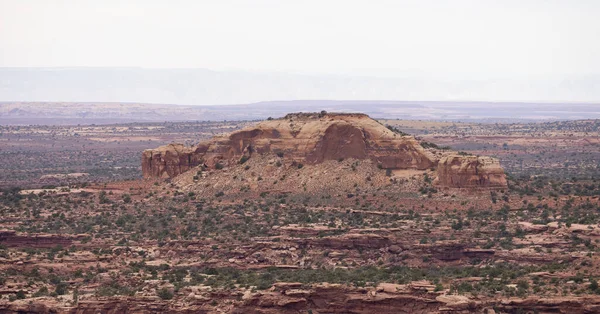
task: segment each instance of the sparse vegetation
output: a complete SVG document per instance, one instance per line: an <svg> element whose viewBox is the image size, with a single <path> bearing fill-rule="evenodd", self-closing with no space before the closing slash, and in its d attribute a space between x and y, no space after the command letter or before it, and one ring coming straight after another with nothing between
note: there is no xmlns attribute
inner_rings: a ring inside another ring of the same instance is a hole
<svg viewBox="0 0 600 314"><path fill-rule="evenodd" d="M449 144L470 155L498 155L509 172L507 188L478 192L447 189L436 184L435 169L400 171L385 168L379 163L349 158L329 160L328 169L294 161L285 154L269 155L263 164L259 158L225 160L226 170L196 168L183 183L177 180L121 181L127 172L115 168L139 164L139 151L127 158L108 146L74 156L83 166L70 165L69 171L95 169L85 183L64 184L44 183L46 191L27 191L33 187L41 187L38 178L44 169L66 168L65 164L26 159L39 156L32 152L16 158L17 150L6 152L7 178L0 192L1 233L0 258L6 266L0 274L5 301L36 303L35 297L70 306L80 300L127 297L130 303L148 297L158 304L207 298L206 307L224 308L241 305L243 295L269 289L283 301L288 296L273 284L295 281L297 291L311 291L320 282L345 284L344 293L357 293L359 299L383 283L424 285L428 290L416 290L420 298L433 300L440 294L457 294L495 304L497 300L510 298L580 296L598 295L599 242L595 239L600 221L600 183L597 178L597 145L554 146L557 132L572 132L593 139L591 125L580 121L537 124L448 125L434 129L395 127L423 137L421 146L442 157L442 146ZM526 147L495 135L518 134L529 132L519 140L551 141ZM168 124L170 133L191 134L193 124ZM17 138L15 127L0 126L5 137ZM222 130L225 126L206 122L202 130ZM470 136L490 135L489 142L472 142ZM22 166L21 160L37 167L17 172ZM18 187L8 187L9 177L17 178ZM34 139L33 127L22 127ZM110 169L110 176L100 169Z"/></svg>

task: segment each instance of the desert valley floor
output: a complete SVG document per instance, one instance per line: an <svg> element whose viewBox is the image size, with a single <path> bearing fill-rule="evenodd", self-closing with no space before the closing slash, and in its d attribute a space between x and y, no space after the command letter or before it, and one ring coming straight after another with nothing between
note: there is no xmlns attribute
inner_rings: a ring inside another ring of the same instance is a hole
<svg viewBox="0 0 600 314"><path fill-rule="evenodd" d="M46 126L0 126L0 313L374 313L600 313L600 120L584 120L534 123L471 123L399 120L377 120L398 138L415 136L416 150L441 155L450 150L465 158L496 157L507 174L505 187L455 187L439 184L435 167L393 169L367 158L327 158L316 163L299 162L288 153L274 151L235 158L235 162L194 165L176 177L142 177L142 151L175 142L194 146L215 136L253 126L258 121L218 122L137 123L108 125Z"/></svg>

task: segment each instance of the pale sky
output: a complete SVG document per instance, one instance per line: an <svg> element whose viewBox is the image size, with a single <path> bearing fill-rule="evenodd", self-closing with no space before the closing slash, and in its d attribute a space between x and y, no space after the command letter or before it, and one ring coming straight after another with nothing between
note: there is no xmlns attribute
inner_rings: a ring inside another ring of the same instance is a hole
<svg viewBox="0 0 600 314"><path fill-rule="evenodd" d="M458 0L438 1L364 0L289 0L218 0L212 1L172 0L0 0L0 67L131 66L158 68L207 68L216 70L233 69L311 73L326 73L360 75L414 75L471 78L556 78L600 73L600 1L596 0L520 0L516 1Z"/></svg>

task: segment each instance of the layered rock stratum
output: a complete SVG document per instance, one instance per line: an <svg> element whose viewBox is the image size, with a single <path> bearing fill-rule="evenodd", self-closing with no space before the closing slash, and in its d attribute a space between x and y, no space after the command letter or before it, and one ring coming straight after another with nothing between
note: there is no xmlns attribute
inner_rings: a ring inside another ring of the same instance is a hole
<svg viewBox="0 0 600 314"><path fill-rule="evenodd" d="M144 178L173 178L197 166L208 168L220 168L253 158L254 155L276 154L294 162L309 165L319 164L329 160L355 159L360 160L369 159L382 169L392 169L435 170L437 177L435 181L439 186L458 188L503 188L507 185L504 171L495 158L466 155L425 145L413 137L387 127L364 114L344 113L294 113L279 119L270 119L248 128L212 138L195 146L187 147L181 144L172 144L144 151L142 158L142 167Z"/></svg>

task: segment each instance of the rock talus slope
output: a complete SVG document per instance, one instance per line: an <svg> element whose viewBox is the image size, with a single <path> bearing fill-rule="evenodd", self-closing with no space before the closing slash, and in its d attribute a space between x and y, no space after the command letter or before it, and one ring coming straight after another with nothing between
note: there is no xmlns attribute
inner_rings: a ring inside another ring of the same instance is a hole
<svg viewBox="0 0 600 314"><path fill-rule="evenodd" d="M391 130L364 114L332 114L298 113L288 115L280 119L272 119L261 122L254 126L212 139L192 147L186 147L180 144L172 144L143 152L142 161L143 174L145 178L171 178L200 165L210 168L236 163L241 159L251 158L253 154L275 153L297 162L309 165L321 163L327 160L336 160L348 158L361 159L369 159L375 162L383 169L438 169L437 183L442 186L465 188L495 188L507 186L503 170L496 159L488 157L462 156L451 152L425 148L414 138Z"/></svg>

